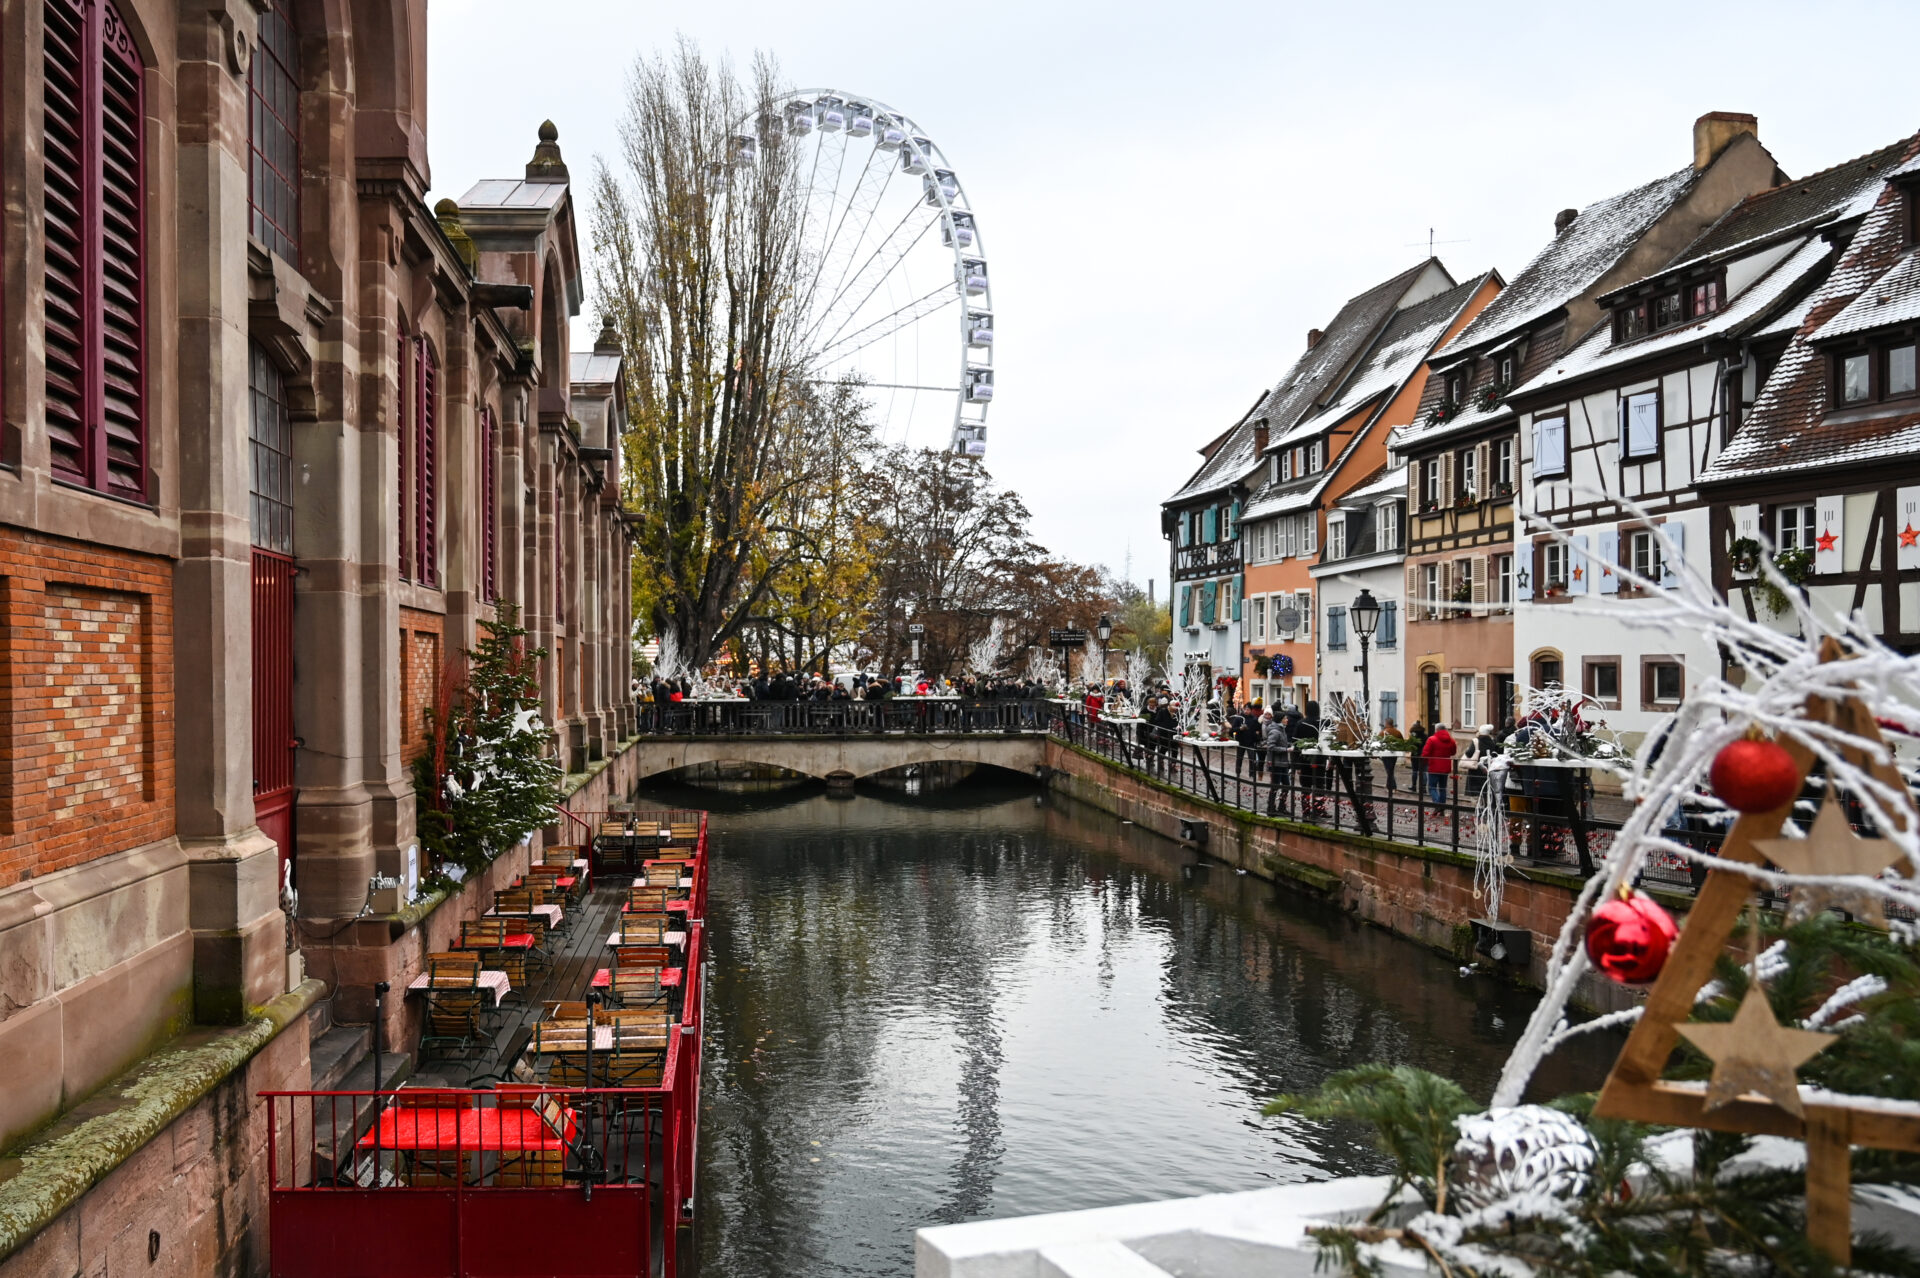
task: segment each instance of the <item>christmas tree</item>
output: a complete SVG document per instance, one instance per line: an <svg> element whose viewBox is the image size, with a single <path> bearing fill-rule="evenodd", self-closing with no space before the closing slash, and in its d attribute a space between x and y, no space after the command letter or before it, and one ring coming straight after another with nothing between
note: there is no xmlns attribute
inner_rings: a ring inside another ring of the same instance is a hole
<svg viewBox="0 0 1920 1278"><path fill-rule="evenodd" d="M562 767L552 756L554 735L540 720L537 663L547 655L544 649L529 649L516 605L501 603L492 622L481 621L479 642L464 654L464 677L446 679L429 721L429 749L414 763L419 834L431 868L427 882L443 886L452 880L447 868L458 867L462 876L478 870L533 831L556 820Z"/></svg>

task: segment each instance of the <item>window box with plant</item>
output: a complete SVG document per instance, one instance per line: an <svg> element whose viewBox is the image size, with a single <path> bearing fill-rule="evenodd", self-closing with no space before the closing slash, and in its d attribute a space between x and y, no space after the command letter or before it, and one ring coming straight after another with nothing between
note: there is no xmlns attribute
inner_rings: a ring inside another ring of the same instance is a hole
<svg viewBox="0 0 1920 1278"><path fill-rule="evenodd" d="M1483 411L1492 410L1502 403L1511 388L1506 382L1495 382L1482 388L1477 398L1478 407Z"/></svg>
<svg viewBox="0 0 1920 1278"><path fill-rule="evenodd" d="M1735 576L1735 583L1750 602L1756 596L1769 617L1780 617L1790 610L1792 601L1777 579L1763 569L1763 563L1769 561L1760 542L1754 538L1744 537L1734 541L1730 549L1730 560ZM1769 560L1781 579L1794 588L1802 588L1814 573L1814 550L1806 547L1789 547L1775 552Z"/></svg>

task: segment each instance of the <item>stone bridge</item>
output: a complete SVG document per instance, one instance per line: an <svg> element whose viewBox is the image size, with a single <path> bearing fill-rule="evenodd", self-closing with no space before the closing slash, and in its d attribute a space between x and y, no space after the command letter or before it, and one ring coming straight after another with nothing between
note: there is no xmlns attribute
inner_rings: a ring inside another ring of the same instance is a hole
<svg viewBox="0 0 1920 1278"><path fill-rule="evenodd" d="M934 733L848 735L666 736L643 738L631 748L635 758L635 781L700 764L723 763L775 766L821 780L857 779L909 765L956 762L995 766L1034 775L1045 763L1047 737L1042 733Z"/></svg>

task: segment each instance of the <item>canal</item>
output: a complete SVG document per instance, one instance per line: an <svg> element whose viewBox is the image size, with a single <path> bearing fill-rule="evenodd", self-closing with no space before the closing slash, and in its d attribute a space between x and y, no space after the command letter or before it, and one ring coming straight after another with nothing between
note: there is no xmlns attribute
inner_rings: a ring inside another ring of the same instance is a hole
<svg viewBox="0 0 1920 1278"><path fill-rule="evenodd" d="M1533 999L1263 881L1220 867L1194 872L1191 850L996 772L932 795L873 790L848 799L814 788L742 796L682 786L646 788L639 801L712 810L707 1031L697 1222L700 1272L734 1278L910 1274L916 1226L1251 1188L1384 1169L1363 1131L1259 1114L1274 1093L1311 1089L1332 1071L1370 1061L1408 1062L1448 1074L1485 1096ZM1585 1057L1552 1062L1538 1083L1545 1093L1598 1086L1615 1045L1596 1042Z"/></svg>

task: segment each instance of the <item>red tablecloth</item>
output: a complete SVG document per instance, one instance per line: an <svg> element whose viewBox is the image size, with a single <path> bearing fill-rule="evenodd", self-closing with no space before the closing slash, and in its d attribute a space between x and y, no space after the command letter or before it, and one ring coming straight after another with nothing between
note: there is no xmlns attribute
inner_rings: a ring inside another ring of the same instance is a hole
<svg viewBox="0 0 1920 1278"><path fill-rule="evenodd" d="M424 1151L504 1151L555 1150L564 1144L534 1109L517 1107L477 1109L405 1106L384 1110L376 1129L367 1133L359 1142L361 1148L381 1147L386 1149ZM573 1120L569 1110L567 1120L570 1126Z"/></svg>

